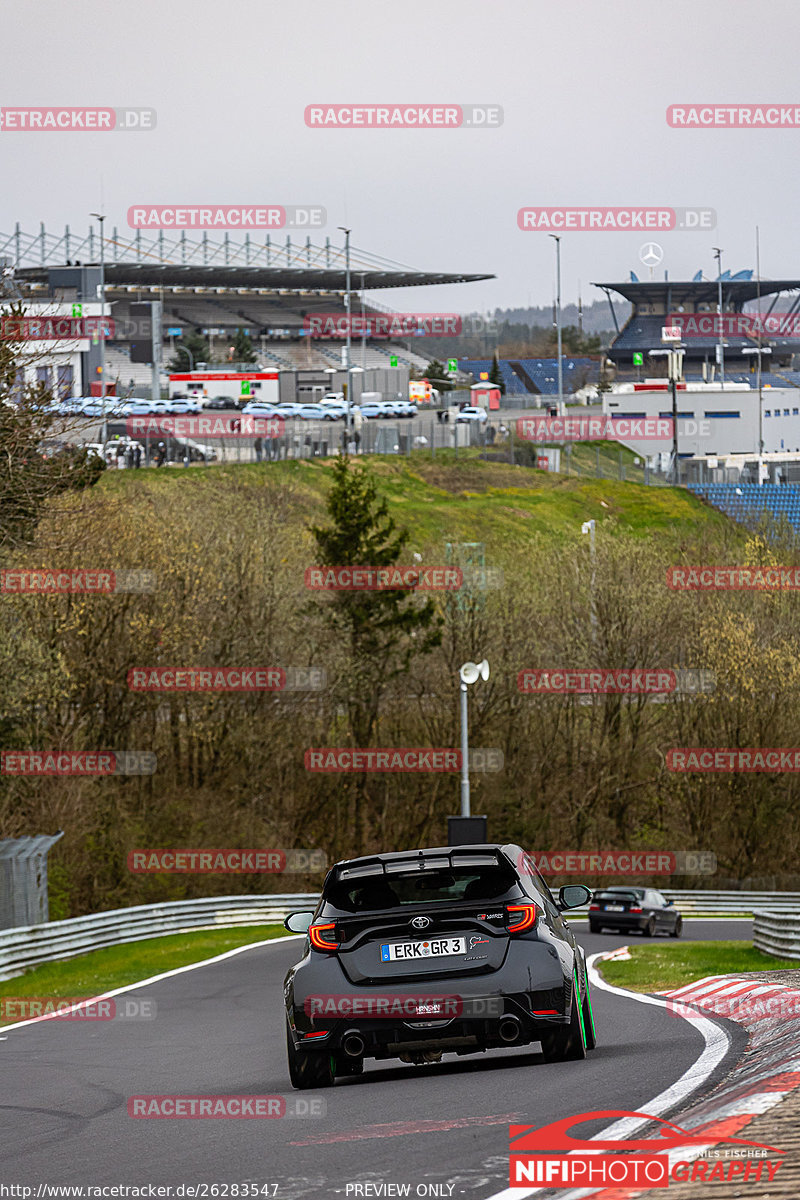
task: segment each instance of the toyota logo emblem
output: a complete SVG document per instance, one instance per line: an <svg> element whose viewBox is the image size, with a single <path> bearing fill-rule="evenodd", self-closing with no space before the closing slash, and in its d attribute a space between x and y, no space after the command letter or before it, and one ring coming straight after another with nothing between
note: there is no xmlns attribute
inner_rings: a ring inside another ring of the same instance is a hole
<svg viewBox="0 0 800 1200"><path fill-rule="evenodd" d="M411 926L416 929L421 930L427 929L432 923L431 917L423 916L418 916L410 920Z"/></svg>

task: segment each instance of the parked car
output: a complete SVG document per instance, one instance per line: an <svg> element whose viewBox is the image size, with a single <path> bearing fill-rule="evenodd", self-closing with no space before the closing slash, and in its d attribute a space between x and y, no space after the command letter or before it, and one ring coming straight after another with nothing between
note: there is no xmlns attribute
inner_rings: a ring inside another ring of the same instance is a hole
<svg viewBox="0 0 800 1200"><path fill-rule="evenodd" d="M278 406L265 402L254 400L247 403L242 410L242 415L250 416L264 419L268 419L283 416Z"/></svg>
<svg viewBox="0 0 800 1200"><path fill-rule="evenodd" d="M234 398L229 396L220 395L203 400L203 408L215 410L234 409L238 408L237 402Z"/></svg>
<svg viewBox="0 0 800 1200"><path fill-rule="evenodd" d="M319 403L326 405L329 403L338 403L345 404L346 401L344 392L327 392L321 399Z"/></svg>
<svg viewBox="0 0 800 1200"><path fill-rule="evenodd" d="M167 401L161 400L155 401L145 398L133 398L122 405L120 409L120 415L126 417L135 416L158 415L164 415L167 411Z"/></svg>
<svg viewBox="0 0 800 1200"><path fill-rule="evenodd" d="M103 406L100 398L90 397L81 399L81 414L87 417L103 417ZM106 408L106 415L110 415L107 403Z"/></svg>
<svg viewBox="0 0 800 1200"><path fill-rule="evenodd" d="M187 397L186 398L172 397L167 403L167 412L171 415L175 415L194 414L199 412L200 408L196 399Z"/></svg>
<svg viewBox="0 0 800 1200"><path fill-rule="evenodd" d="M598 890L593 894L589 908L589 926L591 932L597 933L606 928L615 932L639 932L651 938L658 932L666 932L676 938L681 937L683 921L681 913L676 909L673 902L652 888L614 886Z"/></svg>
<svg viewBox="0 0 800 1200"><path fill-rule="evenodd" d="M393 403L397 417L406 417L411 418L417 415L418 410L415 402L411 400L398 400Z"/></svg>
<svg viewBox="0 0 800 1200"><path fill-rule="evenodd" d="M327 419L335 420L344 419L347 411L347 405L345 400L323 399L319 405L327 414L331 414ZM357 407L351 404L350 408L351 416Z"/></svg>
<svg viewBox="0 0 800 1200"><path fill-rule="evenodd" d="M384 408L383 402L368 401L361 404L360 409L362 417L369 419L376 419L384 417L388 415Z"/></svg>
<svg viewBox="0 0 800 1200"><path fill-rule="evenodd" d="M583 1059L596 1043L585 956L561 912L585 904L592 892L581 884L562 886L556 902L529 856L516 845L481 844L378 854L339 862L328 872L316 910L289 914L284 924L290 931L307 934L301 961L289 970L284 985L288 1065L291 1084L299 1089L330 1087L337 1075L361 1075L365 1058L420 1063L439 1061L443 1053L465 1054L540 1042L546 1062ZM387 1011L387 996L395 1006Z"/></svg>
<svg viewBox="0 0 800 1200"><path fill-rule="evenodd" d="M60 401L58 405L58 413L62 416L66 416L80 414L83 410L83 400L78 398L70 397Z"/></svg>
<svg viewBox="0 0 800 1200"><path fill-rule="evenodd" d="M281 403L276 406L276 415L286 419L296 418L299 414L300 405L296 403Z"/></svg>
<svg viewBox="0 0 800 1200"><path fill-rule="evenodd" d="M329 408L318 404L310 404L298 404L298 416L304 420L314 420L333 421L338 419L336 413Z"/></svg>
<svg viewBox="0 0 800 1200"><path fill-rule="evenodd" d="M456 423L463 423L472 422L483 423L487 421L487 413L484 408L477 406L467 406L460 410L456 418Z"/></svg>

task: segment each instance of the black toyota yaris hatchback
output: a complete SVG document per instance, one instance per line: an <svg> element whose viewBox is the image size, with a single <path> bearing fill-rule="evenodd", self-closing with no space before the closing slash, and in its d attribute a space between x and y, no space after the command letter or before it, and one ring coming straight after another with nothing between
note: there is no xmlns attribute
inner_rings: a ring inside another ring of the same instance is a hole
<svg viewBox="0 0 800 1200"><path fill-rule="evenodd" d="M556 903L531 858L519 846L488 844L387 853L338 862L328 873L316 911L292 913L285 921L287 930L308 934L302 960L289 970L284 983L289 1071L294 1088L330 1087L337 1075L361 1074L365 1058L421 1063L439 1061L443 1053L463 1054L540 1042L546 1062L581 1058L595 1046L595 1031L584 955L561 913L581 905L591 897L590 889L578 884L562 887Z"/></svg>

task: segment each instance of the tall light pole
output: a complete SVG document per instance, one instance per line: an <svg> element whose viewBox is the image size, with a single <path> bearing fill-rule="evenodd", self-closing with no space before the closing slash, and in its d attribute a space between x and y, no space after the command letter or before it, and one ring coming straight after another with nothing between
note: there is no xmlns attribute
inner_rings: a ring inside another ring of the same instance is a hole
<svg viewBox="0 0 800 1200"><path fill-rule="evenodd" d="M557 335L557 348L558 360L557 364L558 376L558 395L559 417L562 413L563 393L562 353L561 312L561 278L560 255L560 235L548 234L556 243L557 290L556 307Z"/></svg>
<svg viewBox="0 0 800 1200"><path fill-rule="evenodd" d="M721 385L724 389L725 379L724 354L723 319L722 296L722 277L721 258L722 250L719 248L712 248L718 265L718 299L719 333L718 353Z"/></svg>
<svg viewBox="0 0 800 1200"><path fill-rule="evenodd" d="M461 817L467 817L471 816L470 805L469 759L467 701L467 688L479 678L487 680L489 676L489 662L485 659L480 663L468 662L462 665L459 672L461 682L460 690L461 758L461 782L460 786L461 808Z"/></svg>
<svg viewBox="0 0 800 1200"><path fill-rule="evenodd" d="M104 259L104 237L103 226L105 215L94 213L89 214L100 222L100 287L101 309L100 350L100 366L102 409L102 439L104 448L108 438L108 431L106 407L105 339L105 282Z"/></svg>
<svg viewBox="0 0 800 1200"><path fill-rule="evenodd" d="M351 407L351 384L352 380L351 367L351 291L350 268L350 228L338 227L345 235L346 277L347 313L346 346L345 368L347 377L346 386L345 450L347 454L350 441Z"/></svg>
<svg viewBox="0 0 800 1200"><path fill-rule="evenodd" d="M756 225L756 259L758 319L759 323L758 339L757 379L758 389L758 462L757 466L758 478L758 487L762 486L763 440L762 386L762 347L761 314L760 261L760 248L759 227Z"/></svg>
<svg viewBox="0 0 800 1200"><path fill-rule="evenodd" d="M363 272L361 275L361 308L362 324L361 347L361 362L362 372L366 371L366 334L365 311L364 284L365 276ZM362 388L364 386L362 381Z"/></svg>

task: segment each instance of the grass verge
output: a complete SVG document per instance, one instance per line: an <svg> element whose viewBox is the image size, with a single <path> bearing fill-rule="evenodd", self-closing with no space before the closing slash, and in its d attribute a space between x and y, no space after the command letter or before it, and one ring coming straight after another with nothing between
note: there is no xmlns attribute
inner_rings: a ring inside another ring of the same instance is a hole
<svg viewBox="0 0 800 1200"><path fill-rule="evenodd" d="M671 939L667 945L630 946L631 960L604 962L598 965L603 978L611 984L641 992L652 992L675 988L709 976L747 972L786 969L800 969L800 962L775 957L764 953L743 942L732 941L677 942Z"/></svg>
<svg viewBox="0 0 800 1200"><path fill-rule="evenodd" d="M103 948L66 960L43 964L15 978L0 982L0 1026L14 1022L18 1017L6 1017L3 1001L9 997L88 998L182 966L201 961L249 943L287 936L281 924L229 928L163 936L138 942Z"/></svg>

